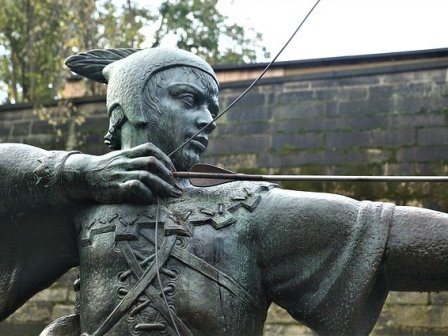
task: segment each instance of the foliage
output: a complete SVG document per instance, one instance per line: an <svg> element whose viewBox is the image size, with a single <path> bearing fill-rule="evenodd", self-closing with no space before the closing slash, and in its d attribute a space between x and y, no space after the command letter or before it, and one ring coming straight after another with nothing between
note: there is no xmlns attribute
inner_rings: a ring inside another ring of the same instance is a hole
<svg viewBox="0 0 448 336"><path fill-rule="evenodd" d="M156 46L170 41L179 47L193 52L205 58L212 63L238 63L255 61L258 54L267 57L266 50L259 43L261 35L235 24L229 24L226 17L216 9L217 0L163 0L159 8L146 8L134 0L81 0L0 0L0 46L0 78L7 86L7 102L38 102L57 98L61 91L64 77L67 73L63 66L63 60L70 55L79 51L109 47L127 47ZM86 93L90 94L98 93L97 87L91 82ZM151 30L152 41L146 37Z"/></svg>
<svg viewBox="0 0 448 336"><path fill-rule="evenodd" d="M33 109L33 114L37 116L39 120L46 121L51 129L54 136L54 140L58 143L63 146L65 150L72 150L83 144L85 134L84 136L75 129L85 123L86 117L86 112L77 108L71 100L58 100L56 107L47 107L41 104L36 104Z"/></svg>
<svg viewBox="0 0 448 336"><path fill-rule="evenodd" d="M252 38L248 37L243 27L237 24L227 24L227 18L218 11L216 7L218 0L167 0L161 5L159 10L160 16L160 25L155 34L154 46L158 45L165 36L173 35L177 40L177 45L179 48L191 51L203 57L212 63L233 63L254 62L257 57L257 51L262 51L265 57L268 57L266 49L255 42L261 40L261 35L257 34ZM221 44L224 38L228 44L232 46L224 49Z"/></svg>
<svg viewBox="0 0 448 336"><path fill-rule="evenodd" d="M47 0L1 0L0 23L0 43L4 48L0 61L0 77L8 86L8 102L32 101L44 99L51 99L55 96L56 90L62 83L61 69L62 65L61 52L63 55L65 50L64 39L65 23L68 18L63 1Z"/></svg>

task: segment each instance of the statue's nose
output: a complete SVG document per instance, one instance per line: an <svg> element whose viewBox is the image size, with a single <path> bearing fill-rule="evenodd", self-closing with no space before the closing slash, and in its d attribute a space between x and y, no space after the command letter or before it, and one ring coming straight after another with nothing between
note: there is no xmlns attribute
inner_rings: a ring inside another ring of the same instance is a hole
<svg viewBox="0 0 448 336"><path fill-rule="evenodd" d="M201 112L198 117L197 120L197 125L199 129L201 129L205 127L208 132L209 133L213 131L216 127L216 123L211 121L213 121L213 119L212 115L210 112L208 108L204 106L201 110Z"/></svg>

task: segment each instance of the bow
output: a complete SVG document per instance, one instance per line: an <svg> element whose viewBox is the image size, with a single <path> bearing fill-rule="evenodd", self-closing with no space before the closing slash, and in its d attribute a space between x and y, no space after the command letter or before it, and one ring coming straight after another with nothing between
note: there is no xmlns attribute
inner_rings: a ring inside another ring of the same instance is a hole
<svg viewBox="0 0 448 336"><path fill-rule="evenodd" d="M317 6L321 0L317 0L313 7L309 10L307 14L283 46L276 55L269 63L256 79L227 107L224 111L220 113L214 118L206 125L200 129L184 142L170 153L167 157L171 157L191 141L193 140L201 133L209 127L224 115L246 95L261 79L264 75L270 68L294 37L300 29Z"/></svg>
<svg viewBox="0 0 448 336"><path fill-rule="evenodd" d="M442 176L364 176L342 175L257 175L236 173L208 164L199 164L192 167L190 171L186 172L174 172L172 175L178 178L187 178L194 186L210 186L238 180L261 181L319 181L356 182L448 182L448 177ZM259 75L224 111L220 113L209 123L198 131L167 156L171 157L182 148L225 114L234 106L257 84L288 45L320 2L320 0L317 0L304 18L280 50Z"/></svg>

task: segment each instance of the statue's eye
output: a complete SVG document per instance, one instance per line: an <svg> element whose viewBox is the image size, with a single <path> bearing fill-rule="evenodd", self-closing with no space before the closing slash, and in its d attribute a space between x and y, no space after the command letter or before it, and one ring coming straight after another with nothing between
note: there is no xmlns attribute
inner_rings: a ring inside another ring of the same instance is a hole
<svg viewBox="0 0 448 336"><path fill-rule="evenodd" d="M193 94L189 93L184 93L180 95L179 96L180 100L188 107L193 107L195 103L195 98Z"/></svg>

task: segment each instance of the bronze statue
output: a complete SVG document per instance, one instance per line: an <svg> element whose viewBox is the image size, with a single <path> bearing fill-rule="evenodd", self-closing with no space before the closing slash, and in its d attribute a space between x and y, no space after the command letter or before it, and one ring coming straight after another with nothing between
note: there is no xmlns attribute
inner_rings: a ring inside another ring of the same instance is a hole
<svg viewBox="0 0 448 336"><path fill-rule="evenodd" d="M79 314L56 321L42 335L195 335L261 335L268 308L272 301L285 308L295 318L321 335L368 335L380 312L388 291L440 291L448 289L448 215L425 209L365 201L361 202L339 195L283 190L270 183L234 182L206 188L192 187L187 180L176 180L171 173L175 170L188 170L206 149L213 124L171 158L166 156L185 140L211 121L218 111L218 84L212 68L198 57L180 50L156 48L141 50L125 49L94 51L70 58L68 64L75 72L108 84L107 108L111 124L105 139L115 151L102 156L92 156L76 152L49 152L27 145L5 144L0 146L2 183L0 197L0 292L0 319L4 319L35 293L49 285L72 266L80 265Z"/></svg>

